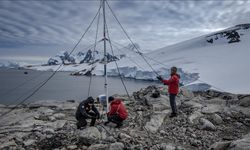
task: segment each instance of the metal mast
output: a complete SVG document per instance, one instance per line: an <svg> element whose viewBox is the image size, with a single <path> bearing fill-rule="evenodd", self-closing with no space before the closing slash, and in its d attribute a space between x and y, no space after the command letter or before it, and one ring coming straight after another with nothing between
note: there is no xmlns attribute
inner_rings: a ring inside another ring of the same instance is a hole
<svg viewBox="0 0 250 150"><path fill-rule="evenodd" d="M106 23L105 8L105 1L107 0L102 0L103 4L103 33L104 39L103 37L104 43L104 71L105 81L104 85L106 98L107 110L106 108L107 113L109 110L109 108L108 103L109 105L108 99L108 95L107 80L107 62L108 64L107 59L106 44Z"/></svg>

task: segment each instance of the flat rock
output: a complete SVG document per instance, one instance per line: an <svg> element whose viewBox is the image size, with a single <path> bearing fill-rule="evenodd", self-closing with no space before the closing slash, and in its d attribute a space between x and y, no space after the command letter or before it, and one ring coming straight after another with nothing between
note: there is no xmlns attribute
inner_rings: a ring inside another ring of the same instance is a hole
<svg viewBox="0 0 250 150"><path fill-rule="evenodd" d="M202 144L200 140L195 139L191 139L190 142L191 145L195 147L198 147Z"/></svg>
<svg viewBox="0 0 250 150"><path fill-rule="evenodd" d="M40 114L44 116L48 116L52 115L55 111L47 107L40 107L37 109L35 110L40 113Z"/></svg>
<svg viewBox="0 0 250 150"><path fill-rule="evenodd" d="M226 101L220 98L215 98L207 100L206 99L206 104L210 104L221 105L226 105Z"/></svg>
<svg viewBox="0 0 250 150"><path fill-rule="evenodd" d="M89 146L87 150L107 150L108 149L108 145L106 144L94 144L90 146Z"/></svg>
<svg viewBox="0 0 250 150"><path fill-rule="evenodd" d="M200 120L201 125L201 129L204 130L208 130L215 131L216 129L216 128L209 120L202 118Z"/></svg>
<svg viewBox="0 0 250 150"><path fill-rule="evenodd" d="M51 122L56 121L56 118L54 116L50 116L48 117L49 121L53 121Z"/></svg>
<svg viewBox="0 0 250 150"><path fill-rule="evenodd" d="M121 139L130 139L132 137L124 133L121 133L117 136Z"/></svg>
<svg viewBox="0 0 250 150"><path fill-rule="evenodd" d="M77 145L70 145L66 147L68 148L66 149L70 150L74 150L77 149Z"/></svg>
<svg viewBox="0 0 250 150"><path fill-rule="evenodd" d="M202 104L191 100L189 101L184 101L182 104L183 107L186 108L195 108L200 109L204 106Z"/></svg>
<svg viewBox="0 0 250 150"><path fill-rule="evenodd" d="M231 150L249 150L250 148L250 133L246 135L243 137L243 138L232 142L229 147L228 149Z"/></svg>
<svg viewBox="0 0 250 150"><path fill-rule="evenodd" d="M35 144L36 140L32 139L28 139L28 140L23 142L26 147L28 147Z"/></svg>
<svg viewBox="0 0 250 150"><path fill-rule="evenodd" d="M59 129L64 128L62 127L66 124L67 120L58 120L54 122L48 122L44 124L44 126L51 127L53 129Z"/></svg>
<svg viewBox="0 0 250 150"><path fill-rule="evenodd" d="M4 149L8 150L12 148L10 147L16 147L17 145L14 140L10 140L12 141L5 142L0 144L0 149Z"/></svg>
<svg viewBox="0 0 250 150"><path fill-rule="evenodd" d="M60 106L60 102L53 100L46 100L42 101L37 101L33 102L28 105L30 108L36 108L45 107L56 108L59 104Z"/></svg>
<svg viewBox="0 0 250 150"><path fill-rule="evenodd" d="M217 142L210 146L209 149L212 150L226 150L229 146L231 142L229 141L225 141L227 142Z"/></svg>
<svg viewBox="0 0 250 150"><path fill-rule="evenodd" d="M43 133L48 134L54 134L55 132L55 130L51 128L45 128L44 130L43 128Z"/></svg>
<svg viewBox="0 0 250 150"><path fill-rule="evenodd" d="M170 109L169 98L165 95L161 95L161 96L157 98L153 98L149 95L151 94L149 94L145 96L146 100L148 104L149 105L153 106L153 110L156 111L161 111L166 109Z"/></svg>
<svg viewBox="0 0 250 150"><path fill-rule="evenodd" d="M223 106L222 105L208 104L207 106L202 108L201 112L205 114L211 114L219 112L222 112L223 110Z"/></svg>
<svg viewBox="0 0 250 150"><path fill-rule="evenodd" d="M247 107L237 106L239 107L236 107L232 108L236 111L240 112L247 116L249 119L250 117L250 109Z"/></svg>
<svg viewBox="0 0 250 150"><path fill-rule="evenodd" d="M112 136L110 136L105 139L105 140L111 143L117 142L116 141L116 139Z"/></svg>
<svg viewBox="0 0 250 150"><path fill-rule="evenodd" d="M150 148L150 150L159 150L157 149L164 150L176 150L176 146L174 144L168 143L169 144L165 143L160 143L162 144L158 144Z"/></svg>
<svg viewBox="0 0 250 150"><path fill-rule="evenodd" d="M64 119L66 115L63 113L57 113L52 116L56 118L54 119Z"/></svg>
<svg viewBox="0 0 250 150"><path fill-rule="evenodd" d="M116 143L112 143L109 148L109 150L123 150L124 148L124 144L120 142L114 142Z"/></svg>
<svg viewBox="0 0 250 150"><path fill-rule="evenodd" d="M170 111L168 110L164 110L164 111L151 115L150 121L146 123L145 128L149 131L153 133L157 132L157 131L161 126L166 116Z"/></svg>
<svg viewBox="0 0 250 150"><path fill-rule="evenodd" d="M62 103L62 104L58 106L58 109L63 111L76 110L77 106L78 108L79 103L77 102L71 103L73 102L66 102Z"/></svg>
<svg viewBox="0 0 250 150"><path fill-rule="evenodd" d="M19 108L15 110L8 114L4 117L0 119L0 125L2 126L6 126L15 125L17 124L24 127L28 127L33 126L35 121L34 116L38 115L38 112L31 111L27 111L27 109L23 108L21 109Z"/></svg>
<svg viewBox="0 0 250 150"><path fill-rule="evenodd" d="M241 99L240 98L240 102L239 105L245 107L249 107L250 105L250 96L247 96Z"/></svg>
<svg viewBox="0 0 250 150"><path fill-rule="evenodd" d="M203 114L198 111L193 112L188 118L188 121L193 124L196 123L195 121L202 117L203 116L205 116ZM198 122L198 121L197 120L197 122Z"/></svg>
<svg viewBox="0 0 250 150"><path fill-rule="evenodd" d="M211 117L211 120L213 123L218 125L223 123L223 121L221 117L217 114L213 114Z"/></svg>
<svg viewBox="0 0 250 150"><path fill-rule="evenodd" d="M79 140L85 145L90 145L101 139L101 134L97 128L95 127L89 127L87 128L79 131Z"/></svg>

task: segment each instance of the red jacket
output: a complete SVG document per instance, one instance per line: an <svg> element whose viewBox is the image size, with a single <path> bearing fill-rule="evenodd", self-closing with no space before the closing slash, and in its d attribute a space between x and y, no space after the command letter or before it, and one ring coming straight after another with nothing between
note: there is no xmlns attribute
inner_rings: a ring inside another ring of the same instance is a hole
<svg viewBox="0 0 250 150"><path fill-rule="evenodd" d="M109 110L108 115L112 115L117 114L123 119L125 120L128 116L128 113L123 103L122 104L122 100L118 99L116 99L112 101L110 105L110 112Z"/></svg>
<svg viewBox="0 0 250 150"><path fill-rule="evenodd" d="M163 83L167 85L168 85L168 90L169 94L178 94L179 90L179 82L180 76L178 74L175 74L171 75L171 76L169 80L162 80Z"/></svg>

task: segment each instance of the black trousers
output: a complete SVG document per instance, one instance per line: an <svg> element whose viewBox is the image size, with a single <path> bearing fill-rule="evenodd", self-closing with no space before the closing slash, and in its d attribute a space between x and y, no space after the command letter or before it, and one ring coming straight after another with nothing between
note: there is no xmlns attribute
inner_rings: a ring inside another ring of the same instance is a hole
<svg viewBox="0 0 250 150"><path fill-rule="evenodd" d="M91 121L90 126L94 126L96 121L97 115L96 113L92 112L88 113L88 114L93 117L89 118L91 117L87 117L82 115L76 117L76 118L78 122L77 123L77 127L78 129L87 125L87 123L86 119L91 119Z"/></svg>
<svg viewBox="0 0 250 150"><path fill-rule="evenodd" d="M117 126L121 126L123 121L123 119L117 114L113 115L109 115L108 117L108 121L110 122L114 122L113 123L117 124Z"/></svg>
<svg viewBox="0 0 250 150"><path fill-rule="evenodd" d="M177 110L176 101L176 94L171 94L169 95L171 110L172 108L172 114L177 114Z"/></svg>

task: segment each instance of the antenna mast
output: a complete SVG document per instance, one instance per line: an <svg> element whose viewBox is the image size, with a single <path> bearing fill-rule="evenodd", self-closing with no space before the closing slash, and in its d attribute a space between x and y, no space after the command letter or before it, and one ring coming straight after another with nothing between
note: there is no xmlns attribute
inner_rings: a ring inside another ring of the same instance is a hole
<svg viewBox="0 0 250 150"><path fill-rule="evenodd" d="M104 85L106 98L107 110L106 108L107 113L109 111L108 107L109 109L108 102L109 104L108 99L108 95L107 80L107 62L108 64L107 60L108 62L107 58L106 45L106 39L107 41L106 36L106 23L105 8L105 1L107 0L102 0L103 4L103 33L104 49L104 71L105 81Z"/></svg>

